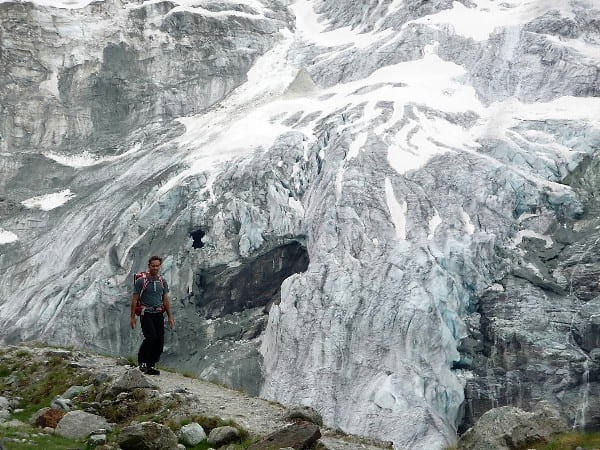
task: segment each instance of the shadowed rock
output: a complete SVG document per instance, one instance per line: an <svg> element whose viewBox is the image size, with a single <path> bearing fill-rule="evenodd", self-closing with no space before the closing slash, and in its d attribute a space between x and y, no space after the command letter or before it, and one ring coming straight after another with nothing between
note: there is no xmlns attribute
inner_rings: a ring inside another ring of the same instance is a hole
<svg viewBox="0 0 600 450"><path fill-rule="evenodd" d="M290 447L299 450L310 448L321 436L319 427L314 424L307 422L300 422L289 426L272 434L263 440L250 446L247 450L278 450L281 448Z"/></svg>
<svg viewBox="0 0 600 450"><path fill-rule="evenodd" d="M141 423L132 425L125 428L120 433L118 442L120 447L124 450L169 450L176 449L178 444L176 435L166 426L153 422L143 422Z"/></svg>

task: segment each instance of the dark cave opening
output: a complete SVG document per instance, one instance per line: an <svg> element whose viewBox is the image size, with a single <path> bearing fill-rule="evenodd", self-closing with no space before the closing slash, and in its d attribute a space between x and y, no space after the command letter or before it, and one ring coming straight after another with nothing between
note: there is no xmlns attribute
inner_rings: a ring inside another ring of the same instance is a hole
<svg viewBox="0 0 600 450"><path fill-rule="evenodd" d="M280 292L283 281L294 274L306 271L309 263L308 253L305 247L298 242L295 241L275 248L261 255L242 261L240 265L233 267L225 265L216 266L196 274L196 301L200 315L206 318L215 318L252 308L263 307L266 314L273 303L277 304L281 301Z"/></svg>
<svg viewBox="0 0 600 450"><path fill-rule="evenodd" d="M198 229L198 230L191 232L190 235L192 237L193 241L192 246L193 244L193 248L198 249L203 247L204 245L202 241L202 239L205 235L205 233L202 229Z"/></svg>

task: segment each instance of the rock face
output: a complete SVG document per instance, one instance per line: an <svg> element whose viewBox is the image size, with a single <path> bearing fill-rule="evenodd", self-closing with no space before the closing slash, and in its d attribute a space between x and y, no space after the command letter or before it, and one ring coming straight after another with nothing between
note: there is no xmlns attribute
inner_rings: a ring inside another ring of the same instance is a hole
<svg viewBox="0 0 600 450"><path fill-rule="evenodd" d="M47 6L34 2L0 2L0 100L0 270L0 339L4 342L37 339L123 355L135 354L142 336L127 323L133 273L145 268L149 255L164 255L162 272L170 284L177 329L168 333L162 362L288 404L314 407L328 425L393 441L397 448L435 449L454 444L457 430L464 431L493 406L514 405L532 410L545 399L573 426L592 429L600 423L599 367L598 222L600 118L600 11L592 0L520 3L436 0L424 2L323 0L214 2L78 1Z"/></svg>

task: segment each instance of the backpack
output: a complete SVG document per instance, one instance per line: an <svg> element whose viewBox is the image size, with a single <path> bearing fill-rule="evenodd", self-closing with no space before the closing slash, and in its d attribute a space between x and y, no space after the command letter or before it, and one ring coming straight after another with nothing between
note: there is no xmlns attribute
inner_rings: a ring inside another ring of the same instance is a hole
<svg viewBox="0 0 600 450"><path fill-rule="evenodd" d="M144 280L142 289L140 292L135 309L135 314L138 316L142 315L143 311L145 307L141 303L142 296L149 284L149 273L144 271L134 274L134 290L135 288L135 284L138 279L141 278ZM164 291L164 284L162 276L159 275L158 280ZM164 313L165 309L162 304L158 310L160 313Z"/></svg>

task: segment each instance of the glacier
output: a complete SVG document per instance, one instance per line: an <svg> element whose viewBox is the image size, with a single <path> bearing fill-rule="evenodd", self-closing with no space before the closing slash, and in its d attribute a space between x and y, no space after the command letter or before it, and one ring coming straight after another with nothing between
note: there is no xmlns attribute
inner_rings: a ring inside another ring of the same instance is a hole
<svg viewBox="0 0 600 450"><path fill-rule="evenodd" d="M134 353L140 337L127 327L132 274L144 267L149 254L164 254L163 273L173 290L176 330L167 336L165 363L285 404L304 404L318 409L327 424L345 431L393 441L396 449L443 449L489 408L509 404L532 410L541 400L551 403L576 429L600 428L600 298L599 294L600 190L600 10L593 0L512 1L472 0L296 0L189 0L5 1L0 2L0 101L0 268L0 340L5 343L38 340L123 355Z"/></svg>

